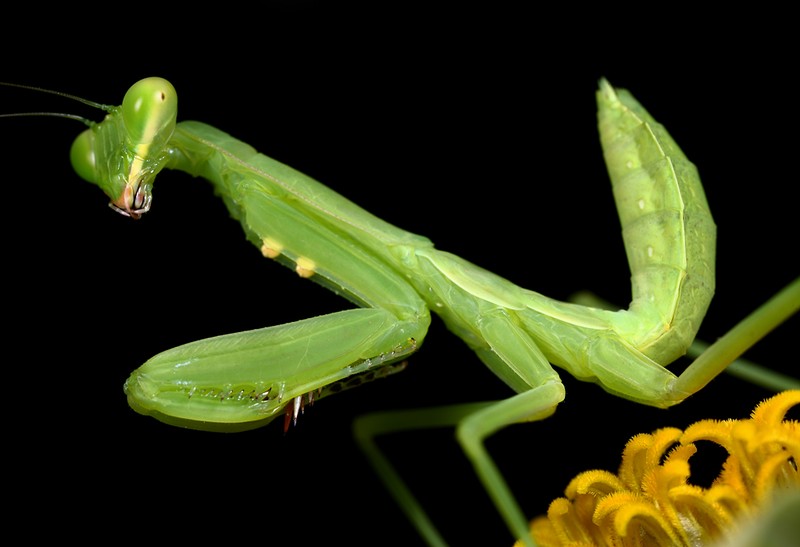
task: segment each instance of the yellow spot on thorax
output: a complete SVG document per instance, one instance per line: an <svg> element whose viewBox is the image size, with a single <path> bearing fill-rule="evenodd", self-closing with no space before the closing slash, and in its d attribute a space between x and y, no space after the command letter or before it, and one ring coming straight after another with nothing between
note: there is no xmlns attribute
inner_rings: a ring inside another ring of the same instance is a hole
<svg viewBox="0 0 800 547"><path fill-rule="evenodd" d="M263 256L267 258L274 259L278 257L281 253L283 249L282 245L276 241L269 238L264 238L262 241L261 251Z"/></svg>
<svg viewBox="0 0 800 547"><path fill-rule="evenodd" d="M262 241L261 252L264 257L274 259L280 256L284 249L283 245L271 238L264 238ZM316 267L315 262L308 258L304 257L298 257L296 261L295 272L301 277L308 278L315 274Z"/></svg>
<svg viewBox="0 0 800 547"><path fill-rule="evenodd" d="M299 257L296 261L296 266L295 271L300 277L307 278L311 277L315 272L316 264L311 260L307 258L303 257Z"/></svg>

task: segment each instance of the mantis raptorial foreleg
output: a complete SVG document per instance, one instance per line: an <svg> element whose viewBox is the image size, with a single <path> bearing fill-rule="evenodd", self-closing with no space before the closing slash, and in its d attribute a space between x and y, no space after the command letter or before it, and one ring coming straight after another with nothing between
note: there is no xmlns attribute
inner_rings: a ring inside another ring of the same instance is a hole
<svg viewBox="0 0 800 547"><path fill-rule="evenodd" d="M425 331L424 316L422 322L402 321L383 309L354 309L278 326L214 338L212 344L190 343L161 353L143 365L125 384L133 409L175 425L194 425L195 414L186 412L182 402L188 397L196 400L196 408L201 410L207 421L203 429L242 430L258 427L275 418L275 413L283 411L287 401L294 401L293 406L285 411L296 419L300 406L311 403L316 399L378 377L402 370L400 360L415 350L417 342L415 333L421 341ZM309 389L307 384L287 382L291 370L298 366L328 380L326 387ZM276 365L273 379L256 373L264 361L264 348L269 348L272 360L292 368L282 370ZM217 402L230 399L244 403L240 420L232 427L230 420L236 417ZM139 408L137 401L148 396L159 385L168 385L172 388L162 388L158 403ZM188 386L174 380L175 368L187 369L196 380ZM333 372L326 368L336 362L349 373ZM225 382L219 385L211 371L224 374ZM271 412L263 412L266 403L275 409ZM250 411L254 405L263 409L255 414Z"/></svg>
<svg viewBox="0 0 800 547"><path fill-rule="evenodd" d="M250 238L258 238L257 234L272 234L256 240L265 256L289 261L302 277L322 277L327 284L366 308L345 311L286 325L216 338L212 343L196 342L158 355L143 365L125 384L132 407L173 423L202 417L200 428L209 429L209 423L237 423L246 428L255 427L271 420L291 401L319 397L358 383L354 376L362 379L388 374L386 367L409 355L424 339L430 319L425 303L400 275L334 232L330 232L321 239L313 237L314 224L258 187L247 187L235 205L237 212L250 227ZM264 362L269 362L273 374L263 375ZM189 372L196 379L187 385L184 373ZM197 403L184 406L187 395ZM236 401L230 405L218 404L224 400ZM311 248L320 244L319 252ZM215 379L224 379L220 385Z"/></svg>
<svg viewBox="0 0 800 547"><path fill-rule="evenodd" d="M311 400L398 370L399 362L423 343L433 310L514 393L505 400L363 419L355 426L358 438L412 514L418 507L371 443L375 434L413 427L456 426L457 437L515 537L526 537L526 520L484 445L485 439L508 424L542 419L551 414L565 394L554 365L583 380L596 382L610 393L647 405L668 408L698 390L755 340L800 308L800 279L737 332L759 332L740 343L738 334L724 340L678 378L664 367L684 353L696 334L714 291L715 228L696 170L667 133L630 94L602 81L597 95L601 138L619 213L632 276L632 302L627 310L612 311L554 300L524 288L452 254L436 249L429 239L404 231L370 214L327 187L214 128L198 122L177 122L177 94L170 83L160 78L146 78L130 88L120 107L102 107L108 116L79 135L70 155L77 174L103 189L116 212L138 219L151 208L154 176L167 167L207 179L264 257L277 261L339 293L361 308L264 329L202 340L157 355L133 372L124 386L132 408L163 421L200 429L240 430L268 423L282 411L290 418ZM442 542L425 518L412 516L432 544Z"/></svg>

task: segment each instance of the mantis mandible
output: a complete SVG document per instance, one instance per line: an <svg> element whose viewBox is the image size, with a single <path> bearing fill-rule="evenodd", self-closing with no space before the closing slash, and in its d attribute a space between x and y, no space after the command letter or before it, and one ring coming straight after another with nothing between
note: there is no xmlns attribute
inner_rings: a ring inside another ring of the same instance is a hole
<svg viewBox="0 0 800 547"><path fill-rule="evenodd" d="M739 329L759 334L745 340L733 333L677 377L663 367L684 353L694 337L714 292L714 227L696 171L664 129L627 93L602 82L598 94L601 134L633 275L634 295L630 310L617 312L556 301L517 286L454 255L436 249L428 239L407 232L378 219L326 187L213 128L197 122L177 122L177 95L168 81L150 77L132 86L120 107L107 107L107 118L80 135L72 148L73 165L80 176L104 189L116 211L138 219L151 207L153 178L165 167L208 179L263 255L292 267L299 275L319 282L353 301L359 308L266 329L200 341L160 353L132 374L125 387L131 407L163 421L201 429L245 429L264 425L279 415L290 422L310 401L401 369L406 358L423 343L432 310L477 353L481 360L517 394L502 402L465 404L445 411L401 414L402 424L382 421L380 415L358 422L358 439L379 467L384 458L372 449L371 438L380 432L433 425L457 425L457 436L515 537L526 537L527 523L483 445L484 439L508 424L541 419L552 413L565 394L551 363L627 399L658 407L672 406L700 389L751 343L800 308L800 284L797 280ZM423 518L416 523L431 545L444 542Z"/></svg>

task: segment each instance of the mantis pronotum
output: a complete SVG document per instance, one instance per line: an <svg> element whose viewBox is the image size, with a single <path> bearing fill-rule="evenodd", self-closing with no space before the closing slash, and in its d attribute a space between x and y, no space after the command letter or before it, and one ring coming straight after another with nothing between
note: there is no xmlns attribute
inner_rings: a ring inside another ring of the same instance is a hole
<svg viewBox="0 0 800 547"><path fill-rule="evenodd" d="M263 205L255 194L232 197L227 203L247 219L245 223L251 239L255 238L264 255L271 258L287 258L301 276L331 281L337 289L346 291L359 304L375 304L383 292L381 288L371 289L365 278L355 275L348 279L361 279L357 285L347 281L348 274L336 275L335 270L355 266L362 266L378 275L380 269L374 266L374 260L390 265L390 269L409 277L418 275L424 279L423 284L405 293L410 303L430 291L437 295L427 304L431 309L458 310L472 306L476 302L490 302L494 307L487 313L485 309L465 321L456 314L448 317L452 329L463 333L482 354L487 363L517 391L524 392L532 385L542 387L557 378L545 367L537 369L551 380L528 376L523 386L516 377L508 375L505 366L515 362L519 374L526 375L525 365L517 364L537 360L537 350L527 342L520 343L528 335L522 332L507 339L502 338L506 332L516 332L517 321L509 322L503 313L494 316L495 311L514 309L550 307L549 316L566 313L575 315L565 323L573 325L577 323L597 329L598 317L608 317L605 312L588 311L543 300L546 304L526 305L526 297L539 298L524 292L520 297L510 285L478 269L471 270L471 275L464 275L462 271L474 268L454 257L434 252L426 240L398 231L345 202L312 181L300 178L300 185L311 185L300 191L288 190L288 200L278 197L274 205ZM225 403L251 400L270 408L266 416L283 415L286 405L292 402L290 418L296 417L297 409L309 402L309 393L319 395L317 388L325 389L330 380L320 383L311 375L312 388L305 387L306 380L300 376L291 376L302 380L304 387L294 392L282 392L287 388L282 379L275 380L275 387L263 378L257 387L253 380L232 381L231 373L241 370L240 361L225 356L198 367L199 374L208 374L206 384L200 385L189 376L178 376L177 403L168 402L167 406L147 406L159 402L149 394L156 394L145 371L132 379L128 392L134 405L149 412L155 411L164 420L191 420L194 427L209 428L208 422L225 423L230 419L217 412L227 412ZM405 356L422 343L427 323L423 306L414 303L411 322L403 323L376 313L350 312L313 323L307 337L303 333L302 358L306 358L308 343L320 343L313 354L322 355L328 350L338 354L337 345L347 346L356 335L337 332L333 338L325 339L315 334L329 329L351 329L365 325L381 335L395 329L402 335L364 352L360 347L342 362L369 370L375 363ZM164 137L163 144L185 157L191 149L200 154L217 151L226 136L206 126L183 124L177 132ZM349 245L339 248L340 253L329 253L329 247L306 247L307 243L316 243L315 237L329 233L329 227L317 232L317 225L308 225L304 219L313 218L320 212L329 219L315 218L323 222L344 221L333 228L334 232L352 230L358 233L357 240L363 241L376 234L380 245L357 251L357 255L348 255ZM132 216L140 216L150 206L146 191L138 192L124 180L122 185L130 192L121 198L117 187L106 190L117 208ZM505 489L494 473L491 463L479 450L471 455L481 462L483 477L488 487L498 492ZM189 163L169 163L185 161L174 156L165 159L170 167L181 167L212 178L219 173L220 166L189 167ZM284 166L271 163L260 169L279 187L286 191ZM294 214L304 215L297 226L307 226L310 234L288 243L296 232L279 232L295 220ZM645 399L657 404L665 392L647 394L618 384L613 390L627 390L627 397ZM692 314L693 329L681 336L687 340L692 338L711 295L706 291L704 300ZM101 175L78 160L78 172L95 182L103 183L111 178ZM521 520L506 500L503 511L518 536ZM540 413L547 414L562 396L556 388L544 401ZM171 97L173 90L161 81L148 81L146 85L155 85L157 97ZM82 146L97 158L113 157L111 150L101 151L88 140ZM295 330L275 333L275 339L289 332L283 343L293 351L297 351ZM396 295L405 290L403 282L391 281L396 284L387 293L392 296L384 305L399 303ZM553 348L553 342L545 342L549 347L546 359L538 358L540 363L559 360L559 350ZM631 170L638 166L630 158L611 158L611 163ZM145 126L140 135L133 142L150 144L152 136L150 126ZM616 94L605 84L601 96L614 105L619 104ZM657 349L669 354L663 361L670 361L683 351L679 346ZM497 426L528 416L529 407L522 405L523 413L515 417L505 416ZM395 246L400 252L380 256L379 246ZM492 350L489 354L476 337L478 333L491 343ZM485 320L485 330L471 331L464 324L477 324ZM174 121L170 112L157 127L169 127ZM702 237L710 241L714 238L707 229L692 228L689 232L706 232ZM167 362L165 357L159 357L149 366L162 367ZM452 300L460 290L468 295L468 301ZM647 204L638 197L633 206L645 211ZM251 415L235 414L232 421L249 420ZM284 207L287 202L296 205L311 205L310 209ZM138 155L144 157L152 152L147 146L139 150ZM690 392L699 387L699 383L691 382L685 391ZM342 263L335 265L330 261L338 256L346 257ZM269 224L276 221L277 215L285 215L285 223ZM797 304L796 288L787 298ZM516 352L528 356L520 361L511 356ZM139 88L132 92L132 101L141 97ZM708 269L705 257L699 261L702 269ZM634 108L627 98L622 108ZM642 387L650 388L654 383L647 379ZM295 367L298 359L291 357L287 359ZM622 370L628 377L635 368ZM327 377L338 378L334 372L326 372ZM679 178L691 179L696 175L688 174ZM653 374L660 375L660 369L652 368ZM134 120L141 110L133 109ZM180 356L181 365L185 362L185 355ZM254 418L260 420L263 415L255 414ZM321 359L326 365L332 359ZM304 323L300 328L305 332L307 327ZM645 246L645 255L652 255ZM707 275L703 283L710 283ZM589 369L581 369L584 376ZM134 386L142 387L139 393ZM657 135L662 140L669 137ZM698 186L700 181L690 181ZM181 366L181 374L187 369ZM381 239L385 235L391 239Z"/></svg>

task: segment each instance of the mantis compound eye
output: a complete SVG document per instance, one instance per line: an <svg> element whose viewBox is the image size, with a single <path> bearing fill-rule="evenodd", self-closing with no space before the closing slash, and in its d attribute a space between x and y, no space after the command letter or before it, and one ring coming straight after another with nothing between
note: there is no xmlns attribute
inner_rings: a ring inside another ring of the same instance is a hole
<svg viewBox="0 0 800 547"><path fill-rule="evenodd" d="M90 183L97 184L98 180L98 175L96 170L97 164L95 149L95 137L94 132L90 129L85 129L75 140L72 145L70 152L70 158L73 168L79 176Z"/></svg>
<svg viewBox="0 0 800 547"><path fill-rule="evenodd" d="M122 116L127 134L127 140L137 152L146 151L151 146L164 146L172 135L176 125L177 111L177 94L171 83L162 78L150 77L136 82L125 94L122 104Z"/></svg>

